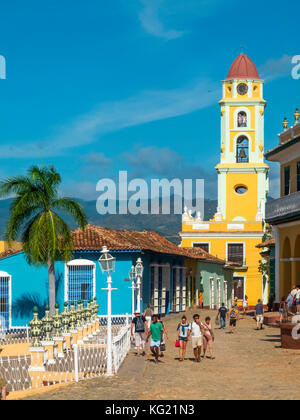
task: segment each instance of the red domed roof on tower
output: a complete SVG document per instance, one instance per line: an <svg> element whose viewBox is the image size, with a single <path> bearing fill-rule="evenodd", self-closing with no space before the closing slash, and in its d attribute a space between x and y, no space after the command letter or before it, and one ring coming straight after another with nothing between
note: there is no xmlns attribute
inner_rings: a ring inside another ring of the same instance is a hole
<svg viewBox="0 0 300 420"><path fill-rule="evenodd" d="M255 65L249 57L245 54L240 54L234 61L231 66L228 74L227 79L244 79L242 78L249 79L260 79L258 72Z"/></svg>

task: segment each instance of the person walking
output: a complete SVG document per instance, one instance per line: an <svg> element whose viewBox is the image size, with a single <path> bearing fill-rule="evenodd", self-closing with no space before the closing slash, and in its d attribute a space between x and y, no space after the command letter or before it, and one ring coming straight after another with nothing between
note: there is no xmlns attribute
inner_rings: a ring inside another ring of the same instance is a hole
<svg viewBox="0 0 300 420"><path fill-rule="evenodd" d="M153 314L153 312L151 308L150 304L147 304L146 310L144 311L143 315L145 318L147 322L148 328L149 330L150 328L151 322Z"/></svg>
<svg viewBox="0 0 300 420"><path fill-rule="evenodd" d="M210 356L211 361L212 360L216 358L215 357L213 351L214 334L213 329L211 322L211 318L210 317L206 317L204 322L206 323L202 324L204 329L203 334L203 358L207 357L206 355L207 347L209 348Z"/></svg>
<svg viewBox="0 0 300 420"><path fill-rule="evenodd" d="M177 329L177 342L178 340L180 344L179 355L179 360L183 362L185 359L185 355L186 351L187 343L190 339L190 324L187 323L187 319L184 315L181 320L181 323L178 324Z"/></svg>
<svg viewBox="0 0 300 420"><path fill-rule="evenodd" d="M200 316L196 313L193 317L193 321L190 326L191 335L192 341L193 353L194 351L195 362L201 362L201 350L203 346L203 339L204 327L200 321Z"/></svg>
<svg viewBox="0 0 300 420"><path fill-rule="evenodd" d="M239 313L238 306L236 305L234 305L231 310L228 314L230 321L230 333L232 333L232 334L236 332L237 324L237 323L239 320Z"/></svg>
<svg viewBox="0 0 300 420"><path fill-rule="evenodd" d="M282 298L279 305L280 321L280 323L282 323L284 312L285 314L286 306L286 301L285 297L282 297Z"/></svg>
<svg viewBox="0 0 300 420"><path fill-rule="evenodd" d="M135 338L135 345L137 348L137 356L140 356L140 350L142 347L142 354L144 357L145 353L145 345L146 339L145 335L148 331L148 326L145 317L143 316L138 312L136 312L131 325L131 336Z"/></svg>
<svg viewBox="0 0 300 420"><path fill-rule="evenodd" d="M293 297L290 292L288 296L287 295L286 304L286 308L288 313L291 313L292 312L293 302Z"/></svg>
<svg viewBox="0 0 300 420"><path fill-rule="evenodd" d="M163 332L162 341L160 347L160 357L164 357L164 352L166 351L165 336L168 340L169 339L167 330L165 324L161 319L161 317L162 316L158 315L158 322L160 322L162 324L163 328Z"/></svg>
<svg viewBox="0 0 300 420"><path fill-rule="evenodd" d="M151 337L150 348L151 351L154 356L155 360L154 358L155 363L158 363L159 353L160 355L160 349L161 343L163 339L163 326L161 322L158 322L158 316L153 314L152 319L152 323L151 323L146 342L148 342L150 337Z"/></svg>
<svg viewBox="0 0 300 420"><path fill-rule="evenodd" d="M243 316L244 320L247 314L248 306L248 298L246 295L243 301Z"/></svg>
<svg viewBox="0 0 300 420"><path fill-rule="evenodd" d="M203 293L201 290L199 293L199 305L200 309L203 309Z"/></svg>
<svg viewBox="0 0 300 420"><path fill-rule="evenodd" d="M258 303L255 307L255 313L257 325L257 330L263 329L264 310L264 306L259 298Z"/></svg>
<svg viewBox="0 0 300 420"><path fill-rule="evenodd" d="M217 319L220 319L220 329L225 329L226 325L226 317L228 310L227 308L226 308L224 303L222 303L222 304L218 311Z"/></svg>

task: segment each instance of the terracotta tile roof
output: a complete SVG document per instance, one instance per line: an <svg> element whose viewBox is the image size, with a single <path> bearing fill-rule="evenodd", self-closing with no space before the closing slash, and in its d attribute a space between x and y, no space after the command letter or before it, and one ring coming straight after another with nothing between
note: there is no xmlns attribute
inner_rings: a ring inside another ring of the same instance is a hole
<svg viewBox="0 0 300 420"><path fill-rule="evenodd" d="M275 246L275 238L272 238L256 246L258 248L262 248L270 246Z"/></svg>
<svg viewBox="0 0 300 420"><path fill-rule="evenodd" d="M10 249L10 248L0 253L0 260L10 256L16 254L23 252L22 250L18 250Z"/></svg>
<svg viewBox="0 0 300 420"><path fill-rule="evenodd" d="M72 232L73 240L73 246L75 250L100 250L105 244L109 250L140 250L182 256L188 258L213 262L221 264L225 264L225 261L219 259L198 248L180 248L155 232L151 231L144 231L142 232L126 230L116 230L88 224L85 228L84 232L79 228Z"/></svg>

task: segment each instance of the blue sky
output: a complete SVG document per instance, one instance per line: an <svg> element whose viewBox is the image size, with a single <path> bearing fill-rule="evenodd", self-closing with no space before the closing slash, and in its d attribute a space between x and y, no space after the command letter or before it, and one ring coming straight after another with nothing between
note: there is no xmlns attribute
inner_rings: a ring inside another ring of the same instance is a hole
<svg viewBox="0 0 300 420"><path fill-rule="evenodd" d="M0 177L23 173L30 164L55 164L63 177L63 193L87 199L97 198L95 187L100 178L115 177L119 170L128 170L132 177L204 178L206 182L206 198L216 198L217 188L214 166L218 163L220 146L220 115L218 101L221 97L221 80L225 78L232 62L241 51L241 45L257 66L261 76L265 78L265 98L268 102L265 118L265 149L275 147L284 115L293 122L292 115L299 104L300 81L291 78L291 57L300 53L297 32L300 4L291 0L284 2L284 12L280 0L254 0L113 0L42 0L12 0L1 5L0 54L5 56L7 64L7 80L0 80ZM271 168L271 196L278 196L278 169Z"/></svg>

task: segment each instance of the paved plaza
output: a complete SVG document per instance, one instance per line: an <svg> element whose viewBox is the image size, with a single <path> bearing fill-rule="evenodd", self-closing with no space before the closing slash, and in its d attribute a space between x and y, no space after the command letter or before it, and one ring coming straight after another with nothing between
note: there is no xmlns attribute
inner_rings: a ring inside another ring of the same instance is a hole
<svg viewBox="0 0 300 420"><path fill-rule="evenodd" d="M256 325L251 317L240 320L236 335L229 334L228 329L224 330L215 329L215 360L206 359L199 363L193 362L191 343L188 343L187 360L181 364L178 360L178 351L174 346L177 325L182 315L170 315L165 322L170 336L165 357L156 366L147 346L147 355L138 357L134 355L134 350L129 354L116 377L91 379L72 385L30 396L28 399L97 399L111 400L124 399L128 400L149 399L161 400L172 399L299 399L300 378L297 373L300 362L300 351L290 350L284 350L280 348L280 329L268 327L261 331L255 331ZM204 311L200 311L202 321L208 314L214 320L216 316L216 311ZM191 320L193 312L187 312L188 320Z"/></svg>

